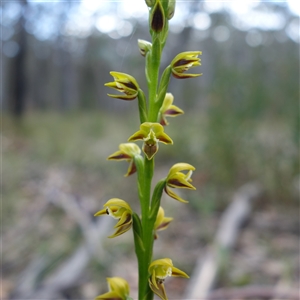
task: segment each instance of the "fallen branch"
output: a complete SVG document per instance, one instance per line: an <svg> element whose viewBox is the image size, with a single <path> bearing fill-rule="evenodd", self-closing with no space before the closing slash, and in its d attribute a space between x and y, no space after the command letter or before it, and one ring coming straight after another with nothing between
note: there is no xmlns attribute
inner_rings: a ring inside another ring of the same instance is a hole
<svg viewBox="0 0 300 300"><path fill-rule="evenodd" d="M223 262L224 253L228 253L234 246L238 237L239 233L241 227L250 216L252 207L252 202L261 194L262 190L258 184L254 183L250 183L241 187L234 196L232 202L222 215L220 222L218 231L212 247L208 249L205 258L199 257L195 268L188 285L184 299L208 299L208 296L214 285ZM218 299L223 299L222 297Z"/></svg>

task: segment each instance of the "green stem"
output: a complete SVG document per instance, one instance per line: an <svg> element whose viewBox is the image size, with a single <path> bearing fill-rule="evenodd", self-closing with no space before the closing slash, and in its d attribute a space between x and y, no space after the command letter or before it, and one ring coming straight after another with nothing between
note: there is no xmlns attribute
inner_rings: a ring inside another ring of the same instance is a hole
<svg viewBox="0 0 300 300"><path fill-rule="evenodd" d="M157 97L154 108L154 115L158 116L159 110L161 107L165 98L166 92L167 92L170 80L171 72L172 74L172 69L170 65L164 70L164 71L161 77L160 83L159 85Z"/></svg>
<svg viewBox="0 0 300 300"><path fill-rule="evenodd" d="M138 105L139 109L140 121L141 124L147 121L147 110L146 101L144 93L140 88L138 91Z"/></svg>
<svg viewBox="0 0 300 300"><path fill-rule="evenodd" d="M145 155L144 162L144 174L143 178L139 177L138 179L139 181L143 180L143 183L139 183L143 188L141 203L141 211L142 215L141 222L143 235L142 236L144 251L140 251L138 256L139 272L139 299L144 300L151 300L153 297L153 292L150 290L148 280L149 276L148 272L148 268L151 262L152 257L153 239L153 225L150 219L150 206L151 188L151 184L153 175L154 165L154 159L148 160Z"/></svg>
<svg viewBox="0 0 300 300"><path fill-rule="evenodd" d="M161 56L162 48L159 34L154 33L153 37L153 41L151 55L151 63L149 67L150 84L149 87L149 107L148 118L149 122L156 122L157 120L157 115L155 112L155 103L157 95L158 80L159 76L159 71Z"/></svg>

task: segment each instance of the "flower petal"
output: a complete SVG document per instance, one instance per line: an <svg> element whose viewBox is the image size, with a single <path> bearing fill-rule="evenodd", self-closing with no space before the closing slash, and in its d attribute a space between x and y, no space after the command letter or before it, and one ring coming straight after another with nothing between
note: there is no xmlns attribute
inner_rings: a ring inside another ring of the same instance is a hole
<svg viewBox="0 0 300 300"><path fill-rule="evenodd" d="M130 226L132 223L132 217L130 213L126 212L125 211L117 223L114 227L115 228L121 227L121 226L129 224Z"/></svg>
<svg viewBox="0 0 300 300"><path fill-rule="evenodd" d="M196 168L191 165L187 163L177 163L175 164L170 168L169 175L176 174L174 173L180 172L186 170L190 170L194 171L195 169Z"/></svg>
<svg viewBox="0 0 300 300"><path fill-rule="evenodd" d="M109 200L102 206L106 207L113 206L118 206L122 208L126 208L124 209L131 211L132 213L132 210L128 203L125 201L121 199L117 198L113 198Z"/></svg>
<svg viewBox="0 0 300 300"><path fill-rule="evenodd" d="M142 140L147 137L147 133L146 135L145 132L140 130L138 131L131 136L129 137L128 141L133 141Z"/></svg>
<svg viewBox="0 0 300 300"><path fill-rule="evenodd" d="M123 100L133 100L138 96L136 95L121 95L121 94L119 95L107 94L109 97L114 98L115 98Z"/></svg>
<svg viewBox="0 0 300 300"><path fill-rule="evenodd" d="M118 236L126 232L131 229L131 224L125 224L125 225L118 227L118 228L113 235L107 237L109 238L113 238Z"/></svg>
<svg viewBox="0 0 300 300"><path fill-rule="evenodd" d="M173 188L185 188L189 189L196 190L196 189L193 185L189 183L184 174L178 172L169 179L167 181L167 185Z"/></svg>
<svg viewBox="0 0 300 300"><path fill-rule="evenodd" d="M103 215L108 214L107 211L106 207L105 209L103 209L94 214L94 216L99 216Z"/></svg>
<svg viewBox="0 0 300 300"><path fill-rule="evenodd" d="M165 189L165 191L170 197L183 203L187 203L189 202L185 200L180 197L176 194L170 189L166 186Z"/></svg>
<svg viewBox="0 0 300 300"><path fill-rule="evenodd" d="M130 292L130 290L128 282L122 278L118 277L114 277L110 278L107 278L107 279L109 290L107 293L100 295L94 299L96 300L101 300L99 299L106 300L127 300Z"/></svg>
<svg viewBox="0 0 300 300"><path fill-rule="evenodd" d="M173 140L165 133L164 132L156 134L157 139L161 142L165 144L173 144Z"/></svg>
<svg viewBox="0 0 300 300"><path fill-rule="evenodd" d="M171 105L165 112L164 114L171 117L174 117L181 114L185 114L183 113L185 112L178 107L174 105Z"/></svg>
<svg viewBox="0 0 300 300"><path fill-rule="evenodd" d="M149 280L149 285L152 291L159 297L163 300L168 300L165 290L164 286L163 281L161 281L162 283L154 284L154 283L156 283L156 279L153 284L152 280L150 278Z"/></svg>
<svg viewBox="0 0 300 300"><path fill-rule="evenodd" d="M112 291L108 292L102 295L97 296L94 300L122 300L124 299L120 297L116 292Z"/></svg>
<svg viewBox="0 0 300 300"><path fill-rule="evenodd" d="M166 229L169 225L173 219L174 218L169 218L165 217L158 227L156 229L157 231L161 231Z"/></svg>
<svg viewBox="0 0 300 300"><path fill-rule="evenodd" d="M126 160L131 159L131 156L121 151L116 151L107 158L109 160Z"/></svg>
<svg viewBox="0 0 300 300"><path fill-rule="evenodd" d="M135 173L137 170L136 166L133 160L131 160L129 164L129 166L127 172L124 176L127 177Z"/></svg>
<svg viewBox="0 0 300 300"><path fill-rule="evenodd" d="M159 147L158 143L152 144L144 143L143 146L143 151L145 154L148 160L151 160L157 152L159 148Z"/></svg>
<svg viewBox="0 0 300 300"><path fill-rule="evenodd" d="M184 272L177 268L173 267L172 268L172 277L180 277L189 278L189 276Z"/></svg>

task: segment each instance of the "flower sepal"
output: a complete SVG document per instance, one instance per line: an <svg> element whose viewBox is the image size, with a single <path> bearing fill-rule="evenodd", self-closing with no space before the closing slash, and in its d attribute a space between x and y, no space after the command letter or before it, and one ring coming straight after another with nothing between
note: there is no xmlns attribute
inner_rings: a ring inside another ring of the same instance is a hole
<svg viewBox="0 0 300 300"><path fill-rule="evenodd" d="M124 279L120 277L112 277L107 279L109 291L106 293L98 296L93 300L128 300L133 299L129 297L130 290L128 282Z"/></svg>
<svg viewBox="0 0 300 300"><path fill-rule="evenodd" d="M158 237L157 231L161 231L167 229L167 228L173 219L174 218L166 217L165 218L165 213L163 208L161 207L159 207L159 210L157 214L156 220L154 224L154 239L157 239Z"/></svg>

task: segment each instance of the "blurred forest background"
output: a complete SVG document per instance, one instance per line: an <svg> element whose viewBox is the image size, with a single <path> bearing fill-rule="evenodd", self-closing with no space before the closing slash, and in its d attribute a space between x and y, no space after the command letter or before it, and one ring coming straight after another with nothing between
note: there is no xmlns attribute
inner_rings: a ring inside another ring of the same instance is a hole
<svg viewBox="0 0 300 300"><path fill-rule="evenodd" d="M104 83L112 81L109 71L127 72L136 78L145 91L144 58L138 53L137 38L150 40L147 21L148 11L144 1L69 1L41 2L21 0L1 3L1 49L2 163L2 299L9 299L57 299L90 299L106 290L106 277L122 276L130 281L134 293L136 286L136 265L130 232L113 240L105 238L112 233L112 223L101 223L92 216L109 198L120 197L134 205L137 201L135 175L125 179L126 163L107 162L106 158L139 127L137 101L128 102L109 98ZM264 191L255 203L251 217L222 269L216 286L226 288L259 285L292 289L299 287L299 82L299 15L285 2L228 2L178 1L175 17L170 22L170 31L162 61L163 69L180 52L190 50L202 50L202 65L199 69L203 77L187 80L171 80L169 90L175 96L175 104L185 111L184 115L170 121L170 125L165 130L173 139L176 147L161 146L157 158L156 181L166 175L170 166L179 161L184 161L196 166L194 184L198 191L185 194L191 204L183 205L164 197L167 215L176 219L169 229L161 234L154 250L158 258L170 252L175 265L192 275L195 263L214 239L220 217L230 202L235 191L248 182L258 182ZM165 283L170 299L183 299L187 281L171 279Z"/></svg>

